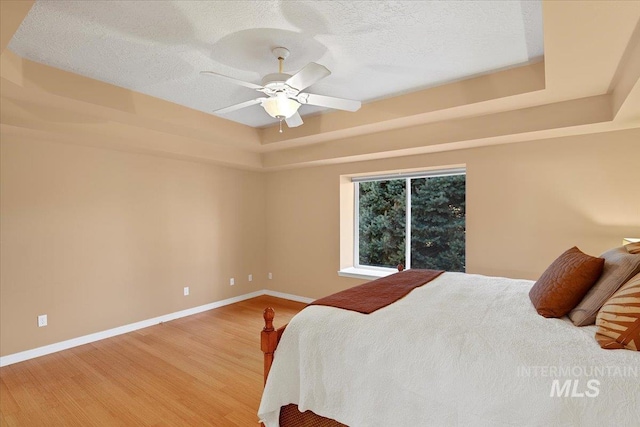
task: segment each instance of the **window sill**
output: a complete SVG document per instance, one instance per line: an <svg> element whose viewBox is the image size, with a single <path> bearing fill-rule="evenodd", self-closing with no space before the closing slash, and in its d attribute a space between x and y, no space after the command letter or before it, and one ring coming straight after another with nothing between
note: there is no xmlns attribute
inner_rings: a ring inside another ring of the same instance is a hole
<svg viewBox="0 0 640 427"><path fill-rule="evenodd" d="M376 269L360 268L352 267L348 267L338 271L338 275L342 277L346 277L355 278L361 279L372 280L387 276L398 272L398 270L389 268L389 269L384 268Z"/></svg>

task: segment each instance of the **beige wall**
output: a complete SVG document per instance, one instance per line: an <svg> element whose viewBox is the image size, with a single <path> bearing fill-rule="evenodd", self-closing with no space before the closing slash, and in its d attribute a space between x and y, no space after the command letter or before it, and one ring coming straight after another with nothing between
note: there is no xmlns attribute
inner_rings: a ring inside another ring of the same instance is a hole
<svg viewBox="0 0 640 427"><path fill-rule="evenodd" d="M591 254L598 254L610 247L620 245L623 236L640 236L640 186L637 179L637 163L640 158L640 129L632 130L494 146L433 154L276 172L269 174L267 196L267 256L269 269L274 273L273 287L279 291L315 298L358 284L358 279L338 277L337 272L340 266L340 218L339 187L341 175L412 168L467 164L467 272L521 278L535 279L558 254L574 245Z"/></svg>
<svg viewBox="0 0 640 427"><path fill-rule="evenodd" d="M632 175L640 154L640 129L372 161L263 173L104 149L22 139L4 134L1 141L1 237L0 338L2 356L266 288L302 296L319 297L357 284L361 281L337 276L340 263L340 177L349 174L463 164L467 164L467 272L535 279L558 254L574 244L594 255L619 244L623 236L640 236L640 188ZM36 316L47 313L50 326L37 329ZM182 297L182 286L191 286L191 296ZM228 286L229 277L236 277L237 286ZM268 270L274 273L274 280L265 280ZM247 282L247 274L254 274L254 282Z"/></svg>
<svg viewBox="0 0 640 427"><path fill-rule="evenodd" d="M95 148L21 139L3 134L1 144L1 220L0 355L6 355L220 300L264 288L266 275L265 254L266 235L264 210L266 185L262 174L205 164ZM38 329L36 320L38 314L48 314L49 326ZM183 296L183 286L190 286L191 296ZM229 277L237 279L234 288L229 285ZM253 274L254 281L249 284L247 274Z"/></svg>

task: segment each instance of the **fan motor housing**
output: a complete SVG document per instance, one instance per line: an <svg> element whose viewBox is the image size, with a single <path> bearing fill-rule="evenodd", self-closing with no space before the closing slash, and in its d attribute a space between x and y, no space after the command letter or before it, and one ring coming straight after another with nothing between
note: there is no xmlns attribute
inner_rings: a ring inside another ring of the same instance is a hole
<svg viewBox="0 0 640 427"><path fill-rule="evenodd" d="M273 73L266 75L262 80L262 85L266 87L268 87L271 85L280 84L284 84L291 76L291 75L284 73Z"/></svg>
<svg viewBox="0 0 640 427"><path fill-rule="evenodd" d="M295 90L287 85L286 82L291 76L290 74L282 73L273 73L265 76L262 80L262 85L270 92L274 94L280 92L284 92L293 95L297 93Z"/></svg>

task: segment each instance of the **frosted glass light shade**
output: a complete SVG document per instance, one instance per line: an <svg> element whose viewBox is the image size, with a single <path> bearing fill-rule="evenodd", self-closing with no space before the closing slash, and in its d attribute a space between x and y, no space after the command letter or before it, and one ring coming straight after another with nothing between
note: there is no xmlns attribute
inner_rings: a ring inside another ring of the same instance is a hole
<svg viewBox="0 0 640 427"><path fill-rule="evenodd" d="M294 115L297 111L301 104L295 100L287 98L284 94L278 94L277 96L269 98L265 100L261 104L267 113L271 116L275 118L289 118Z"/></svg>

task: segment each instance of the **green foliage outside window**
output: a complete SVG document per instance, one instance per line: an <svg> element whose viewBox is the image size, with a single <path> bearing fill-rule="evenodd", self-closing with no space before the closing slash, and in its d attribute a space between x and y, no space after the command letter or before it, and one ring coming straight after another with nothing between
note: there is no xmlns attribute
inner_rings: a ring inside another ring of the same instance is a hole
<svg viewBox="0 0 640 427"><path fill-rule="evenodd" d="M422 268L441 269L449 271L465 271L465 175L452 175L410 179L411 197L411 243L410 247L411 268ZM406 179L364 182L359 183L359 265L394 267L400 264L406 264Z"/></svg>
<svg viewBox="0 0 640 427"><path fill-rule="evenodd" d="M361 265L392 267L405 263L406 188L405 179L397 180L365 182L360 183L359 204L359 227L360 231L359 246L359 261Z"/></svg>

